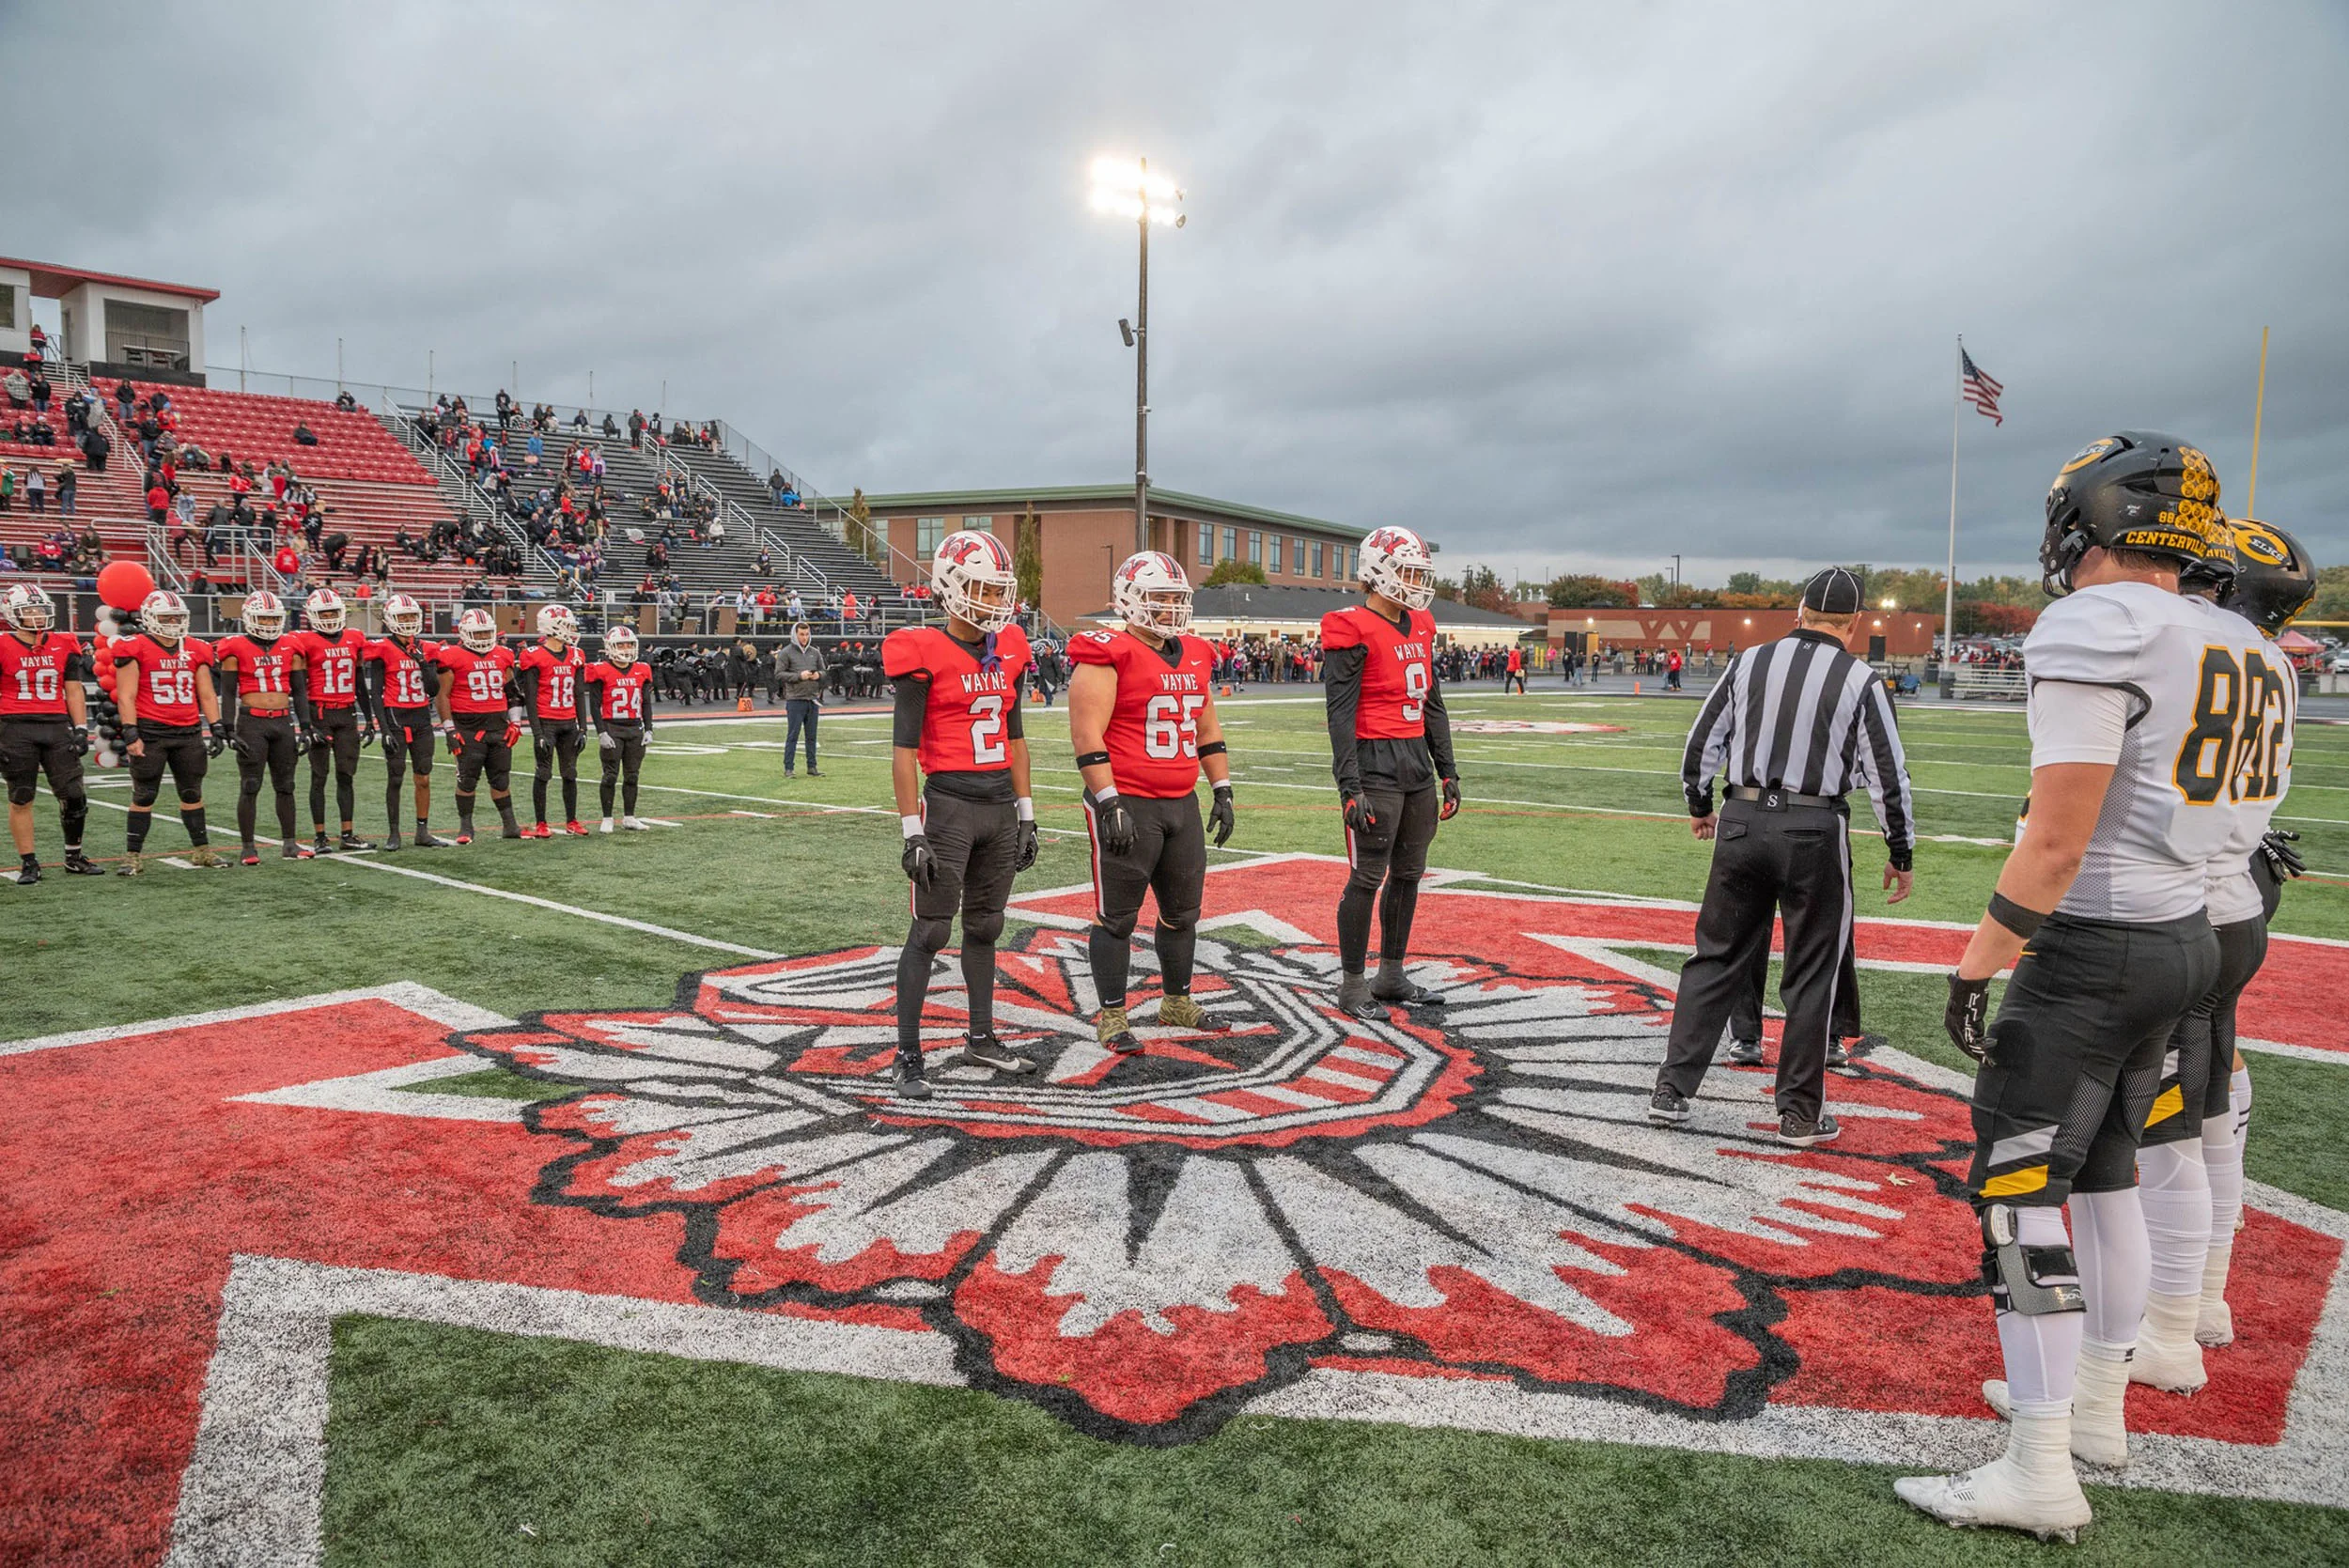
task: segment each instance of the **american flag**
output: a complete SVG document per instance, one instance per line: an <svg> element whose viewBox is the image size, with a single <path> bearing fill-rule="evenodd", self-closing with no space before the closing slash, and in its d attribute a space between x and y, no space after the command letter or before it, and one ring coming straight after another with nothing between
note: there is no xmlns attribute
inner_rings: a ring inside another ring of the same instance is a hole
<svg viewBox="0 0 2349 1568"><path fill-rule="evenodd" d="M2003 385L1980 369L1971 359L1969 354L1961 348L1962 373L1961 383L1961 396L1964 400L1972 403L1982 414L1992 419L1995 424L2003 425L1998 400Z"/></svg>

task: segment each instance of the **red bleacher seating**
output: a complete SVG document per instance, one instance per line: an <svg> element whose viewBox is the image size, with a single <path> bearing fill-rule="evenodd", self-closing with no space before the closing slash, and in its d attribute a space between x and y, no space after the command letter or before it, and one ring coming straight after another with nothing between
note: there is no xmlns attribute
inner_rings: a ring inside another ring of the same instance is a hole
<svg viewBox="0 0 2349 1568"><path fill-rule="evenodd" d="M359 546L370 543L391 551L394 536L403 526L412 536L421 536L455 514L437 488L429 484L381 484L320 478L309 481L326 513L321 535L341 532L350 536L351 547L347 562L355 561ZM449 598L474 575L474 570L455 560L427 566L395 551L391 567L393 587L433 601ZM182 473L180 488L194 498L198 536L211 505L227 494L227 479L216 473ZM270 486L257 486L251 503L257 515L265 504L274 505ZM349 571L334 578L337 589L350 589ZM310 572L314 580L325 576L322 558Z"/></svg>
<svg viewBox="0 0 2349 1568"><path fill-rule="evenodd" d="M240 462L283 460L305 480L349 480L374 483L429 485L432 479L402 443L365 411L347 412L325 401L177 386L165 388L179 417L177 434L183 442L191 440L216 456L226 450ZM296 424L305 424L320 439L318 446L303 446L292 439ZM115 381L101 378L96 389L112 410ZM156 388L133 381L143 396Z"/></svg>

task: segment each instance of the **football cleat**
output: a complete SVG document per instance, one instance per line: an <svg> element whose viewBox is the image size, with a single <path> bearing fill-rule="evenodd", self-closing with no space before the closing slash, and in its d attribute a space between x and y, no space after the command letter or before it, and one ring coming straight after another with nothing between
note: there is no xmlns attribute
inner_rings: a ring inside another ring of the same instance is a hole
<svg viewBox="0 0 2349 1568"><path fill-rule="evenodd" d="M545 840L553 837L552 833L547 823L541 820L532 827L523 829L517 836L528 839Z"/></svg>
<svg viewBox="0 0 2349 1568"><path fill-rule="evenodd" d="M38 860L29 860L23 862L16 878L17 886L30 886L38 883L41 880L42 869Z"/></svg>
<svg viewBox="0 0 2349 1568"><path fill-rule="evenodd" d="M201 869L226 869L232 864L229 859L209 846L195 846L189 853L187 859L190 865Z"/></svg>
<svg viewBox="0 0 2349 1568"><path fill-rule="evenodd" d="M1733 1040L1727 1048L1724 1059L1729 1065L1742 1067L1762 1065L1764 1061L1764 1048L1761 1040Z"/></svg>
<svg viewBox="0 0 2349 1568"><path fill-rule="evenodd" d="M2018 1421L2011 1433L2007 1451L1996 1459L1970 1471L1952 1475L1902 1478L1894 1483L1895 1493L1906 1503L1955 1528L1999 1527L2030 1533L2044 1541L2056 1537L2076 1544L2078 1531L2092 1522L2092 1511L2063 1448L2068 1419L2060 1415Z"/></svg>
<svg viewBox="0 0 2349 1568"><path fill-rule="evenodd" d="M85 853L78 850L68 850L62 867L68 874L85 876L101 876L106 874L104 868L91 862Z"/></svg>
<svg viewBox="0 0 2349 1568"><path fill-rule="evenodd" d="M402 847L402 836L396 828L388 831L382 846L386 852L398 852Z"/></svg>
<svg viewBox="0 0 2349 1568"><path fill-rule="evenodd" d="M607 835L613 833L614 830L614 819L608 815L601 818L599 831Z"/></svg>
<svg viewBox="0 0 2349 1568"><path fill-rule="evenodd" d="M425 831L420 830L415 835L412 841L413 846L420 849L448 846L449 841L439 838Z"/></svg>
<svg viewBox="0 0 2349 1568"><path fill-rule="evenodd" d="M474 834L471 827L461 827L452 840L453 844L459 846L469 846L474 840Z"/></svg>
<svg viewBox="0 0 2349 1568"><path fill-rule="evenodd" d="M503 829L501 836L509 840L518 840L527 836L524 830L518 825L508 825ZM550 834L542 834L539 836L552 836Z"/></svg>
<svg viewBox="0 0 2349 1568"><path fill-rule="evenodd" d="M1388 1015L1374 1000L1368 980L1364 975L1341 973L1336 1005L1339 1012L1347 1016L1366 1019L1384 1020Z"/></svg>
<svg viewBox="0 0 2349 1568"><path fill-rule="evenodd" d="M2115 1423L2096 1413L2095 1406L2111 1405L2113 1401L2092 1394L2086 1422L2080 1413L2080 1389L2076 1383L2075 1410L2067 1436L2072 1455L2082 1462L2110 1468L2123 1468L2129 1464L2125 1429L2116 1429ZM2014 1417L2008 1383L2002 1379L1990 1379L1981 1386L1984 1401L2000 1419L2012 1421ZM2091 1358L2081 1357L2079 1366L2085 1369Z"/></svg>
<svg viewBox="0 0 2349 1568"><path fill-rule="evenodd" d="M311 846L312 855L331 855L336 852L335 846L331 843L324 832L320 831L316 836Z"/></svg>
<svg viewBox="0 0 2349 1568"><path fill-rule="evenodd" d="M1190 994L1168 994L1161 997L1156 1017L1159 1025L1200 1031L1220 1031L1221 1027L1212 1020L1202 1006Z"/></svg>
<svg viewBox="0 0 2349 1568"><path fill-rule="evenodd" d="M576 819L569 819L565 823L563 831L567 835L576 837L587 836L587 830ZM541 837L546 835L542 832Z"/></svg>
<svg viewBox="0 0 2349 1568"><path fill-rule="evenodd" d="M281 843L281 858L290 860L310 860L316 858L316 851L309 846L301 845L289 839Z"/></svg>
<svg viewBox="0 0 2349 1568"><path fill-rule="evenodd" d="M257 867L260 862L260 857L257 846L250 843L242 846L240 858L240 863L247 867Z"/></svg>
<svg viewBox="0 0 2349 1568"><path fill-rule="evenodd" d="M1102 1009L1097 1023L1097 1036L1099 1044L1117 1054L1135 1054L1144 1049L1143 1044L1131 1031L1128 1011L1124 1006L1114 1006Z"/></svg>
<svg viewBox="0 0 2349 1568"><path fill-rule="evenodd" d="M1411 1007L1440 1007L1446 1005L1446 999L1442 994L1405 979L1399 988L1381 989L1374 986L1370 994L1376 1001L1390 1005L1402 1005Z"/></svg>
<svg viewBox="0 0 2349 1568"><path fill-rule="evenodd" d="M355 852L371 850L375 847L374 844L366 840L354 831L342 832L338 846L340 850L347 852Z"/></svg>
<svg viewBox="0 0 2349 1568"><path fill-rule="evenodd" d="M2135 1352L2128 1364L2128 1381L2187 1396L2199 1392L2208 1380L2201 1344L2195 1339L2201 1298L2199 1290L2192 1296L2149 1293Z"/></svg>
<svg viewBox="0 0 2349 1568"><path fill-rule="evenodd" d="M1832 1115L1823 1111L1815 1121L1807 1120L1797 1112L1790 1110L1781 1113L1777 1141L1787 1146L1804 1148L1832 1141L1840 1136L1840 1125Z"/></svg>
<svg viewBox="0 0 2349 1568"><path fill-rule="evenodd" d="M622 820L622 826L626 831L649 831L649 824L635 815L626 815Z"/></svg>
<svg viewBox="0 0 2349 1568"><path fill-rule="evenodd" d="M126 854L122 862L116 869L116 875L122 877L137 877L143 875L143 855L138 852L131 852Z"/></svg>
<svg viewBox="0 0 2349 1568"><path fill-rule="evenodd" d="M918 1100L928 1099L932 1092L925 1079L922 1060L917 1056L910 1058L901 1056L893 1063L890 1075L890 1085L898 1097Z"/></svg>
<svg viewBox="0 0 2349 1568"><path fill-rule="evenodd" d="M966 1061L1003 1073L1022 1073L1034 1070L1035 1064L1032 1060L1003 1045L992 1032L969 1035L964 1054Z"/></svg>

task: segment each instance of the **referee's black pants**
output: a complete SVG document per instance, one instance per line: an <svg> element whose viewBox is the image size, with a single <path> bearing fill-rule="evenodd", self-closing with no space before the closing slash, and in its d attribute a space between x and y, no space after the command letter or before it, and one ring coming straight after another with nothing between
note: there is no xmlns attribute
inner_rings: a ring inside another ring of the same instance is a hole
<svg viewBox="0 0 2349 1568"><path fill-rule="evenodd" d="M1775 914L1784 920L1784 955L1781 989L1785 1014L1776 1080L1776 1108L1814 1122L1823 1109L1826 1051L1852 904L1844 815L1830 806L1792 806L1767 811L1761 803L1729 799L1720 807L1711 874L1696 928L1696 953L1682 971L1666 1060L1657 1080L1688 1097L1697 1093L1732 1012L1757 965L1766 961Z"/></svg>

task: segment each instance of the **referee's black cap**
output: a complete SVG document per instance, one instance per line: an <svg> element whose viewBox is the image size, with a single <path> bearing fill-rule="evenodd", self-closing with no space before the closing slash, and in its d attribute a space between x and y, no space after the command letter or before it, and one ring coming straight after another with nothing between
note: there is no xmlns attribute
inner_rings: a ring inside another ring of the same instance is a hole
<svg viewBox="0 0 2349 1568"><path fill-rule="evenodd" d="M1802 607L1821 613L1840 616L1859 613L1862 607L1862 587L1857 576L1845 567L1831 567L1815 574L1807 582L1801 597Z"/></svg>

